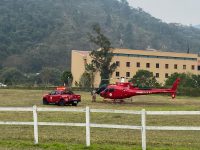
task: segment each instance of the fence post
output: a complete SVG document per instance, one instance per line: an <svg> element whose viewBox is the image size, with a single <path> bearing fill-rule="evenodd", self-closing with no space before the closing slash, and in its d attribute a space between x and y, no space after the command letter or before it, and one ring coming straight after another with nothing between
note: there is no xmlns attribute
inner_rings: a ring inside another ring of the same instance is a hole
<svg viewBox="0 0 200 150"><path fill-rule="evenodd" d="M86 146L90 146L90 110L88 106L86 108Z"/></svg>
<svg viewBox="0 0 200 150"><path fill-rule="evenodd" d="M141 129L142 143L142 150L146 150L146 114L145 109L142 109L141 114Z"/></svg>
<svg viewBox="0 0 200 150"><path fill-rule="evenodd" d="M37 107L35 104L33 107L33 114L34 128L34 144L38 144L38 125L37 112Z"/></svg>

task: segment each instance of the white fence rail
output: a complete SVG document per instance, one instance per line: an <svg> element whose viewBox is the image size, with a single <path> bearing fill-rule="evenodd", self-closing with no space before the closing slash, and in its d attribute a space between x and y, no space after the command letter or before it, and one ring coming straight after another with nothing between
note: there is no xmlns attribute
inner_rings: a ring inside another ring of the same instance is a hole
<svg viewBox="0 0 200 150"><path fill-rule="evenodd" d="M83 108L46 108L34 106L32 107L0 107L0 112L5 111L5 112L12 111L16 112L17 111L33 112L33 122L28 122L6 121L0 121L0 125L30 125L34 126L34 143L38 145L38 126L71 126L86 127L86 146L90 146L90 128L92 127L101 128L105 128L126 129L130 129L141 130L142 148L144 150L146 150L146 130L187 130L200 131L200 127L186 126L146 126L146 115L200 115L200 111L146 111L143 109L140 111L123 110L101 109L90 109L89 107ZM139 126L125 125L103 124L95 124L90 122L90 113L94 113L92 112L99 113L113 113L130 114L141 115L141 125ZM81 112L85 113L86 119L85 123L71 123L51 122L38 122L37 116L38 118L37 112L50 112L48 111L55 112Z"/></svg>

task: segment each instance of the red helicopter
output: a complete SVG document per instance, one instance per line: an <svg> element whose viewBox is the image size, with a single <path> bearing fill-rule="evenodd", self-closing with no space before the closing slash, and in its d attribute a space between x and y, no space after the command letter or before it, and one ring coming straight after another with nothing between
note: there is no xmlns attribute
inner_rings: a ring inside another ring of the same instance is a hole
<svg viewBox="0 0 200 150"><path fill-rule="evenodd" d="M173 82L172 88L165 89L147 88L141 88L133 85L133 83L129 82L116 82L116 84L112 84L100 88L95 92L105 99L120 100L127 98L129 98L133 96L140 95L156 94L165 93L170 93L173 100L176 96L176 92L178 85L180 81L180 80L178 77L174 83Z"/></svg>

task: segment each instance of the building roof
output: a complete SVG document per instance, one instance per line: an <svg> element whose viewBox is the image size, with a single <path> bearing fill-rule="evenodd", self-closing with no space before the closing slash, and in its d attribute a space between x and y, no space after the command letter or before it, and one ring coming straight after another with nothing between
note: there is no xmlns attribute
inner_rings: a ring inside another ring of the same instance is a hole
<svg viewBox="0 0 200 150"><path fill-rule="evenodd" d="M196 58L198 57L198 54L193 54L189 53L191 54L186 53L170 52L166 52L155 50L139 50L123 49L119 49L117 48L112 52L117 53L132 54L136 54L140 55L140 54L144 55L157 56L166 56L181 57Z"/></svg>
<svg viewBox="0 0 200 150"><path fill-rule="evenodd" d="M141 50L125 49L117 48L113 50L113 53L118 54L135 54L142 55L157 56L166 56L181 57L194 58L198 58L198 54L185 53L173 52L165 52L157 50ZM92 51L90 51L74 50L73 51L78 53L84 56L90 55L88 54Z"/></svg>
<svg viewBox="0 0 200 150"><path fill-rule="evenodd" d="M76 52L84 56L86 56L92 51L85 51L77 50L73 50L71 51Z"/></svg>

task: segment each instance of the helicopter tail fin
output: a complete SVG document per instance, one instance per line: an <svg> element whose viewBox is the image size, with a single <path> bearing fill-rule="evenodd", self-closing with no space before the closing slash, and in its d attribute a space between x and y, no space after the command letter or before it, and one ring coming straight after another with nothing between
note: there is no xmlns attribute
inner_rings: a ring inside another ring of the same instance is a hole
<svg viewBox="0 0 200 150"><path fill-rule="evenodd" d="M177 78L175 82L173 84L171 89L172 91L176 91L180 81L180 78Z"/></svg>
<svg viewBox="0 0 200 150"><path fill-rule="evenodd" d="M175 82L173 84L171 89L172 91L171 96L173 100L176 96L176 91L180 81L180 78L177 78Z"/></svg>

